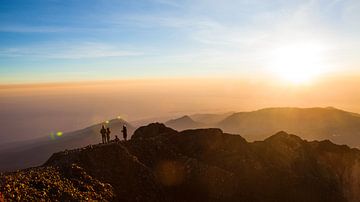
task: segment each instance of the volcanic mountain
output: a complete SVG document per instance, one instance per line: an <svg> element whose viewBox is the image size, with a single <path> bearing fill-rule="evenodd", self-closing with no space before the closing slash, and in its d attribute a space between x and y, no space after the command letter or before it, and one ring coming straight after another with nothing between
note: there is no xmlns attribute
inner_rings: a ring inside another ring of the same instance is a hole
<svg viewBox="0 0 360 202"><path fill-rule="evenodd" d="M31 141L23 142L7 146L0 149L0 171L10 171L29 167L36 166L43 164L52 154L58 151L77 148L86 146L92 144L98 144L101 140L99 132L102 124L97 124L80 130L62 134L52 134L52 136L36 139ZM112 138L116 135L121 136L121 130L123 125L127 125L128 130L131 135L135 128L125 121L120 119L115 119L110 121L106 125L111 128L112 132Z"/></svg>
<svg viewBox="0 0 360 202"><path fill-rule="evenodd" d="M337 145L327 140L323 141L306 141L297 136L283 132L279 132L263 141L250 143L240 136L223 133L219 128L188 130L179 132L158 123L154 123L136 130L130 141L89 146L79 149L63 151L53 154L49 160L42 166L11 173L3 173L0 177L0 191L4 196L5 200L35 201L42 200L68 200L135 201L276 201L290 201L297 202L310 201L357 202L360 197L360 151L343 145Z"/></svg>

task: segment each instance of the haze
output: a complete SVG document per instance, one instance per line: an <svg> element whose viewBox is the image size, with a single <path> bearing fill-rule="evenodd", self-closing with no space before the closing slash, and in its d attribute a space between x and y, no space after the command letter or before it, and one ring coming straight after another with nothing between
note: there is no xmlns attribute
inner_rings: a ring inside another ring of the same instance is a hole
<svg viewBox="0 0 360 202"><path fill-rule="evenodd" d="M328 77L310 85L303 86L293 85L285 85L281 82L271 81L263 78L254 80L227 78L166 79L151 79L112 81L82 83L19 85L0 86L0 119L2 128L0 134L1 142L31 139L48 135L52 132L63 131L70 131L120 116L129 121L151 118L162 121L181 115L199 113L217 113L233 111L249 111L269 107L298 106L296 107L333 106L349 111L360 112L360 95L358 87L360 82L357 76L345 76L341 77Z"/></svg>

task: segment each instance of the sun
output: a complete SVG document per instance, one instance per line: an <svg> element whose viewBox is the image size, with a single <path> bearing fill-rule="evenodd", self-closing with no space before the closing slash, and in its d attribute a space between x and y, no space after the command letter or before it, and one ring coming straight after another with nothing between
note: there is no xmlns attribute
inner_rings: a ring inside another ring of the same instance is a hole
<svg viewBox="0 0 360 202"><path fill-rule="evenodd" d="M268 67L272 73L276 75L280 78L288 82L296 84L303 84L308 83L312 81L321 74L325 72L326 68L323 57L324 57L323 52L324 48L318 44L290 44L273 50L270 55Z"/></svg>

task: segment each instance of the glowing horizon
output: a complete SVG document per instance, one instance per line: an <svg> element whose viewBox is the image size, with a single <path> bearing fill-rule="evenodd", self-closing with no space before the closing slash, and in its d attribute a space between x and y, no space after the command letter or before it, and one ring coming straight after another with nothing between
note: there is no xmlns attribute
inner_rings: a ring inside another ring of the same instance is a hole
<svg viewBox="0 0 360 202"><path fill-rule="evenodd" d="M119 116L131 121L153 117L168 117L168 119L187 114L204 113L218 113L234 111L251 111L271 107L299 107L303 108L314 107L333 107L352 112L360 113L360 95L356 87L360 85L359 76L346 76L319 80L306 86L290 85L285 85L280 82L266 82L262 79L254 80L232 78L220 79L199 79L195 78L191 79L133 80L97 82L25 85L17 85L0 88L0 122L4 124L3 134L17 134L17 138L29 139L53 132L60 131L65 132L86 127L95 123L101 123Z"/></svg>

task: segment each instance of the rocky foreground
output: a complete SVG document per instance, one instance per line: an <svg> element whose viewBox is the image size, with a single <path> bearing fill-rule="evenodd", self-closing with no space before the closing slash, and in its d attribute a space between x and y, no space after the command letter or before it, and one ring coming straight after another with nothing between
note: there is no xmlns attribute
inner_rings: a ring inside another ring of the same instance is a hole
<svg viewBox="0 0 360 202"><path fill-rule="evenodd" d="M355 202L360 200L360 151L349 147L336 145L328 141L319 141L307 142L294 135L283 132L278 133L262 141L250 143L240 136L227 134L218 129L207 129L189 130L178 132L161 124L155 123L138 129L130 141L103 145L90 146L75 150L59 152L53 155L43 166L10 173L3 173L0 177L0 191L5 201L87 201L91 200L104 201L272 201L334 201L338 202L345 201Z"/></svg>

